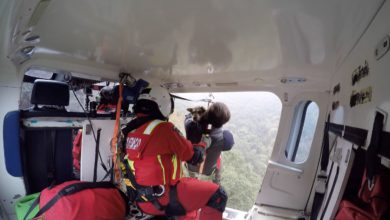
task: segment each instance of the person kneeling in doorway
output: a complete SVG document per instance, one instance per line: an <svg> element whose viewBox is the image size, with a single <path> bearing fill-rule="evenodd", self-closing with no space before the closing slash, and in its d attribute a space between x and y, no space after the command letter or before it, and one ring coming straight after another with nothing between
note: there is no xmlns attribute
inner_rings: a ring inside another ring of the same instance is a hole
<svg viewBox="0 0 390 220"><path fill-rule="evenodd" d="M221 181L222 163L221 151L230 151L234 144L234 139L232 133L228 130L223 130L222 126L230 120L230 112L228 108L224 103L218 102L214 103L206 110L198 116L197 115L202 107L189 108L187 110L191 113L185 116L185 126L187 138L192 141L190 142L196 143L202 140L207 143L209 143L206 149L206 154L204 164L196 165L188 164L189 175L192 177L196 177L202 179L211 180L219 185ZM211 128L206 128L211 124Z"/></svg>

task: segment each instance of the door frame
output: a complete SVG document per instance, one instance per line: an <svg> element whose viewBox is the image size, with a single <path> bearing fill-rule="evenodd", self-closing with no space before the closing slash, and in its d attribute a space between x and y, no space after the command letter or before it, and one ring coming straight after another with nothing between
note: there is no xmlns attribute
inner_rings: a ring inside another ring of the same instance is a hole
<svg viewBox="0 0 390 220"><path fill-rule="evenodd" d="M271 155L259 194L256 199L256 205L275 207L285 209L300 211L305 211L312 189L316 175L318 165L320 158L322 145L323 131L328 110L328 103L330 96L329 92L304 92L296 95L290 102L283 105L279 128L273 151ZM296 163L288 160L285 154L286 147L289 145L290 133L293 132L291 128L302 127L295 124L299 121L295 119L295 115L296 107L303 101L313 101L318 105L319 111L318 119L311 147L306 160L301 163Z"/></svg>

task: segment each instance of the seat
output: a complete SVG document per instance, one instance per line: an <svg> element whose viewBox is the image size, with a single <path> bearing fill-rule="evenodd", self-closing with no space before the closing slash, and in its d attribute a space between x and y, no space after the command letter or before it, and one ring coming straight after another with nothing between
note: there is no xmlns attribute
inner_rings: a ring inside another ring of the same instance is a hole
<svg viewBox="0 0 390 220"><path fill-rule="evenodd" d="M38 192L45 188L53 183L58 184L73 179L72 150L72 133L74 128L60 127L25 127L21 128L21 150L23 169L23 175L26 187L27 194ZM38 112L40 117L58 117L59 113L66 113L65 106L69 106L69 87L66 83L49 80L35 80L31 96L31 102L35 107L26 112L22 112L21 119L26 115L33 115Z"/></svg>
<svg viewBox="0 0 390 220"><path fill-rule="evenodd" d="M49 106L55 106L60 108L54 110L60 110L65 111L64 107L69 105L69 87L67 83L51 80L47 80L39 79L35 80L31 95L31 102L34 106L34 110L45 110ZM44 106L38 109L38 105L42 105Z"/></svg>

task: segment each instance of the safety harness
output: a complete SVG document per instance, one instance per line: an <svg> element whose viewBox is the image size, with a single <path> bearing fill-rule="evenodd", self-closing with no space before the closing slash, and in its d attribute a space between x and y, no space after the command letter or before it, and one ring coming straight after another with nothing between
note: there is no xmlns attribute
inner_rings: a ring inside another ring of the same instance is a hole
<svg viewBox="0 0 390 220"><path fill-rule="evenodd" d="M131 202L151 202L157 210L164 211L167 216L178 216L187 214L184 208L179 202L177 195L177 190L176 185L171 185L169 191L170 195L169 198L170 198L169 202L166 206L159 204L161 203L157 200L164 195L165 191L165 185L149 186L142 186L136 182L135 174L134 161L130 160L126 154L121 164L121 169L124 177L123 180L126 186L127 194ZM142 117L132 120L126 127L123 131L126 138L128 133L140 127L145 123L150 122L142 134L150 135L155 128L164 121L158 120L153 120L149 117ZM180 164L177 159L176 154L172 156L173 169L174 169L172 177L174 179L176 178L178 167ZM165 178L165 172L164 167L162 163L160 155L157 155L157 159L161 166L163 174L164 182L166 185Z"/></svg>
<svg viewBox="0 0 390 220"><path fill-rule="evenodd" d="M165 208L159 203L157 199L162 196L165 192L165 188L161 185L157 186L142 186L137 183L132 169L130 167L130 163L127 157L126 155L121 166L122 171L125 175L124 181L125 181L128 196L131 201L140 202L151 202L157 209L161 211Z"/></svg>

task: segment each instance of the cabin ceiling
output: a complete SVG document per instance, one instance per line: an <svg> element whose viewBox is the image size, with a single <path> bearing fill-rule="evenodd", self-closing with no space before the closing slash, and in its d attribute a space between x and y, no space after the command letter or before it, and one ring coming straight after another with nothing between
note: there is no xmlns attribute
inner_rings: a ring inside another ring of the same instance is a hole
<svg viewBox="0 0 390 220"><path fill-rule="evenodd" d="M107 67L116 71L99 71L87 73L108 78L116 78L119 70L132 73L138 77L159 79L176 87L192 90L203 87L224 86L238 86L242 88L269 88L281 86L281 79L295 77L305 79L304 83L284 86L303 87L322 90L328 89L333 74L351 50L380 6L383 0L246 0L166 0L162 1L148 0L65 0L25 0L15 4L15 17L12 24L11 58L21 46L30 45L36 46L31 61L38 62L40 57L49 57L54 60L74 59L81 63ZM39 36L39 40L25 42L26 37Z"/></svg>

